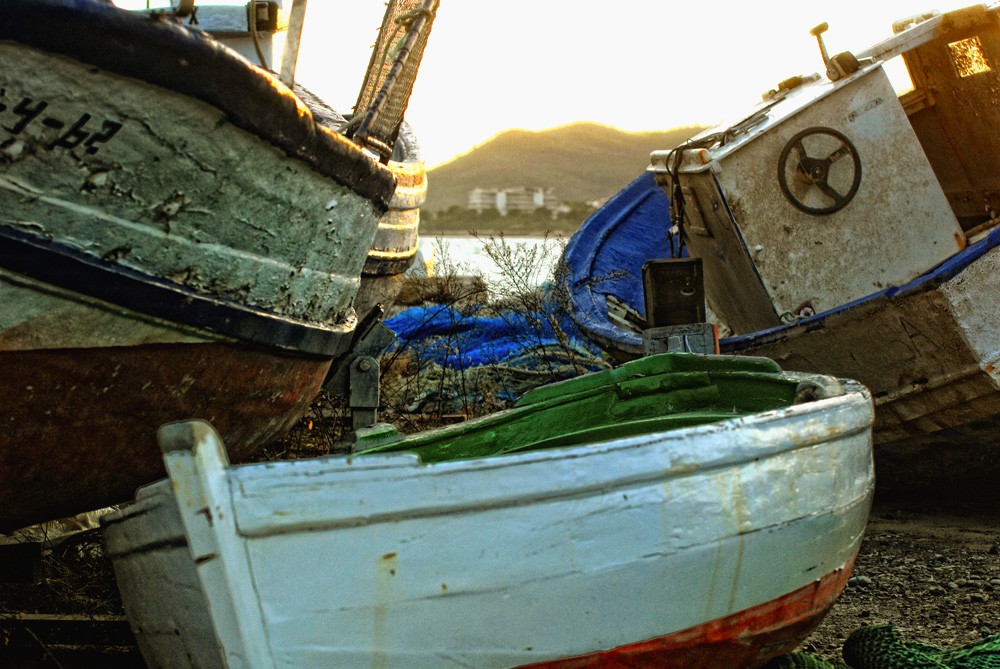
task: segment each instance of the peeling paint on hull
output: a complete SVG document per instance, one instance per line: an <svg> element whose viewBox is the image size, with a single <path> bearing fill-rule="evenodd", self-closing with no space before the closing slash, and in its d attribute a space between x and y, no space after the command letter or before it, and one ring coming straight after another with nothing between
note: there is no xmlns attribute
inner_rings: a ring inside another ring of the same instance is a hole
<svg viewBox="0 0 1000 669"><path fill-rule="evenodd" d="M353 302L376 227L396 186L394 175L348 139L321 126L293 91L208 36L161 17L125 11L108 4L70 0L6 0L0 18L0 526L6 529L127 500L138 486L164 475L153 434L162 422L200 415L221 427L234 459L242 460L293 426L317 393L333 358L346 352L356 321Z"/></svg>
<svg viewBox="0 0 1000 669"><path fill-rule="evenodd" d="M371 202L230 123L222 112L194 99L17 44L0 42L0 65L6 97L42 100L53 115L115 119L123 127L95 154L53 146L56 133L36 119L16 135L0 130L0 141L24 147L15 157L0 161L0 224L59 243L85 254L176 283L199 293L230 299L290 317L319 322L344 322L353 315L352 302L380 214ZM82 101L77 90L83 86L89 93Z"/></svg>
<svg viewBox="0 0 1000 669"><path fill-rule="evenodd" d="M948 491L958 486L992 491L1000 470L1000 320L990 305L1000 291L1000 231L978 243L986 249L953 276L930 277L893 291L774 332L721 340L723 351L771 357L787 369L837 375L858 380L872 390L877 409L874 430L876 464L880 489L895 494ZM972 246L963 253L975 255L978 249ZM869 340L873 346L858 345Z"/></svg>

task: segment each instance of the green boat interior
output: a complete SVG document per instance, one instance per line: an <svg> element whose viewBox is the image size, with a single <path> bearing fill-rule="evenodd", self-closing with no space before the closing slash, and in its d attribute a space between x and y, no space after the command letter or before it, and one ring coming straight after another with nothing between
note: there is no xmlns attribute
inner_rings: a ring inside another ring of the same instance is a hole
<svg viewBox="0 0 1000 669"><path fill-rule="evenodd" d="M448 461L585 444L705 424L749 414L786 407L794 403L801 378L787 375L773 362L764 358L668 353L635 360L616 368L551 384L526 393L513 408L492 415L403 438L395 442L359 451L358 455L403 451L416 453L424 463Z"/></svg>

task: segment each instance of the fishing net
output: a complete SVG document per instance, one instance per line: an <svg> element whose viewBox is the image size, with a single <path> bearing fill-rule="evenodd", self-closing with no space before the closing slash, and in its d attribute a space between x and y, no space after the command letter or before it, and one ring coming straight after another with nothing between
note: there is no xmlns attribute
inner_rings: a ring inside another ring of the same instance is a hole
<svg viewBox="0 0 1000 669"><path fill-rule="evenodd" d="M438 4L438 0L389 0L382 24L355 108L355 116L347 133L359 144L379 154L383 161L388 161L392 154Z"/></svg>
<svg viewBox="0 0 1000 669"><path fill-rule="evenodd" d="M907 641L890 625L864 627L852 633L844 645L843 656L846 663L825 660L806 653L794 653L782 656L768 663L763 669L1000 669L1000 634L985 636L982 640L956 649L948 650L924 643Z"/></svg>

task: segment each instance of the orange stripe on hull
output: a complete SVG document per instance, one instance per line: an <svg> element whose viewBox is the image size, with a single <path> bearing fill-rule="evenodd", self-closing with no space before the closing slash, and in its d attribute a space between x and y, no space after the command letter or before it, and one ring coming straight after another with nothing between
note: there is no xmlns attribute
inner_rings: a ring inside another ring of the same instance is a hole
<svg viewBox="0 0 1000 669"><path fill-rule="evenodd" d="M518 669L717 669L752 669L779 655L792 651L821 621L845 588L854 564L853 558L849 563L814 582L779 598L737 613L664 636L607 650L560 660L524 665Z"/></svg>

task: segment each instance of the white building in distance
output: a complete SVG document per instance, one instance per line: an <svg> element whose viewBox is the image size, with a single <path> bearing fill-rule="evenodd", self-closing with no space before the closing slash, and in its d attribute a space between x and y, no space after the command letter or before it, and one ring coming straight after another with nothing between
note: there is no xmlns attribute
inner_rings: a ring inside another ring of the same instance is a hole
<svg viewBox="0 0 1000 669"><path fill-rule="evenodd" d="M560 208L561 204L556 200L552 189L519 187L503 188L482 188L478 187L469 191L468 198L468 208L474 210L478 213L489 210L497 210L503 217L512 211L534 211L541 208L545 208L555 212Z"/></svg>

